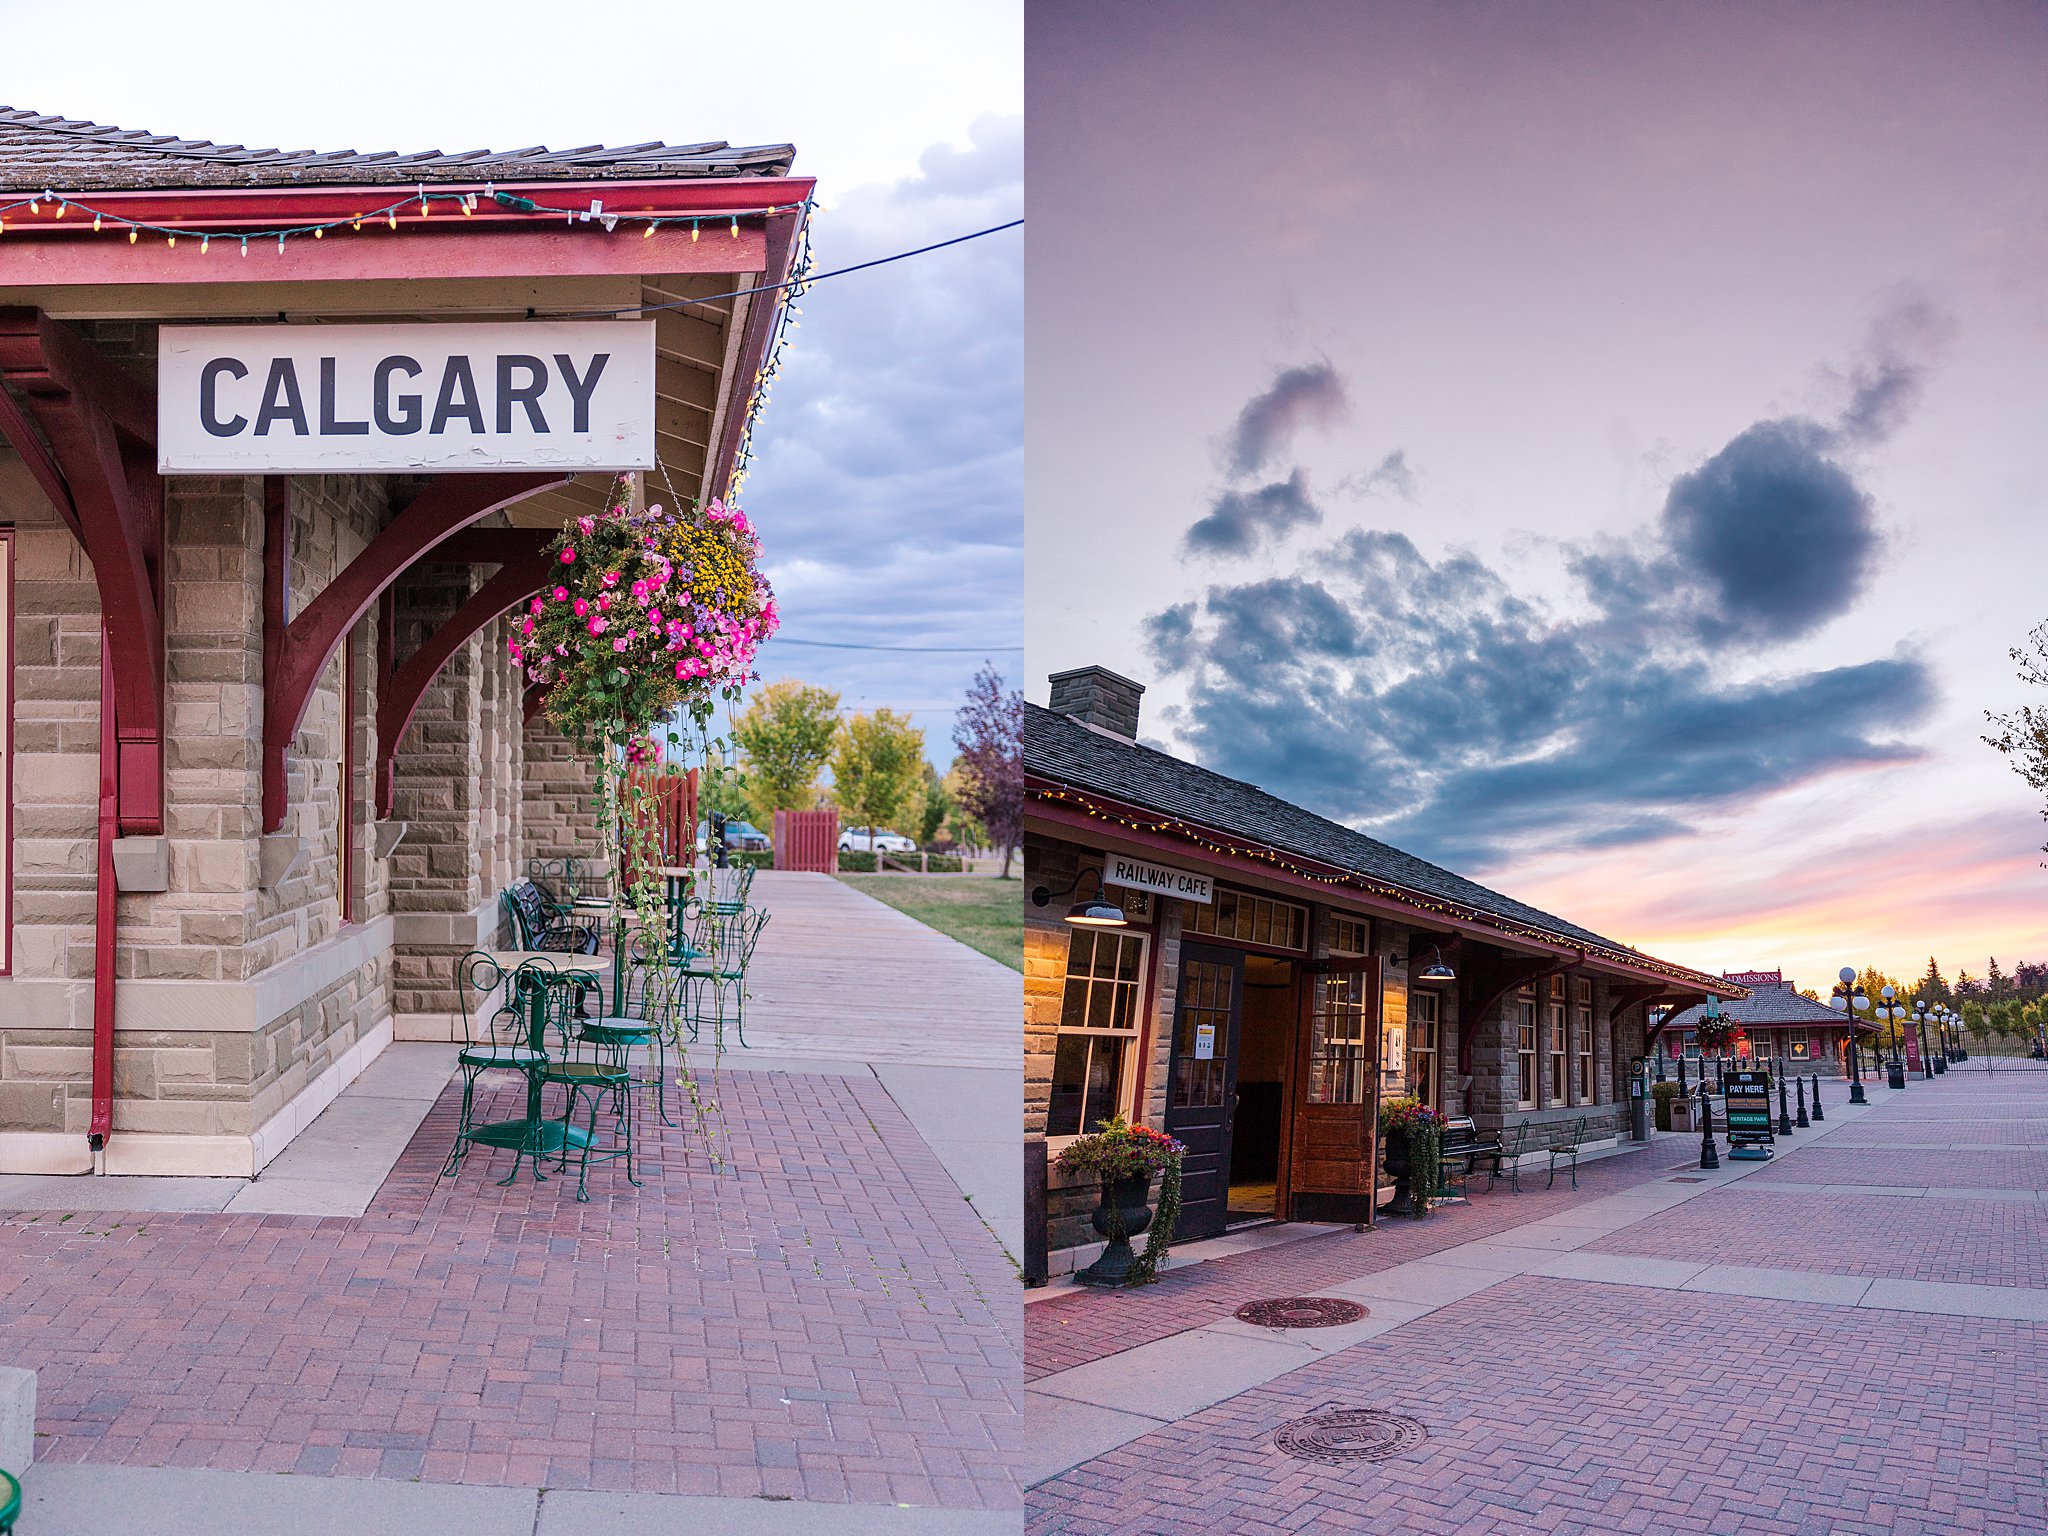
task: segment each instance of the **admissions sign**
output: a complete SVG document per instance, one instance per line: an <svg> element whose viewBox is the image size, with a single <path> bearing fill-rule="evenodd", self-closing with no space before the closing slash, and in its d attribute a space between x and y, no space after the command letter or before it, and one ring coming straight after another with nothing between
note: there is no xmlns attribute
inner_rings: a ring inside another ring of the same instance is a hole
<svg viewBox="0 0 2048 1536"><path fill-rule="evenodd" d="M425 470L444 472L526 469L627 470L654 466L654 322L598 320L377 325L164 326L160 329L158 467L161 473L298 473Z"/></svg>

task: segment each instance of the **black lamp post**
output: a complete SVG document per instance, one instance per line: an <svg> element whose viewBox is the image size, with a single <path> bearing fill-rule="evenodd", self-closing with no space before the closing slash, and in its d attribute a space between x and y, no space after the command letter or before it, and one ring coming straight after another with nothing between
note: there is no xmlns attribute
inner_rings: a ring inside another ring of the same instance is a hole
<svg viewBox="0 0 2048 1536"><path fill-rule="evenodd" d="M1915 1030L1920 1053L1924 1081L1934 1077L1933 1057L1928 1048L1926 1029L1928 1006L1924 999L1917 999L1913 1005Z"/></svg>
<svg viewBox="0 0 2048 1536"><path fill-rule="evenodd" d="M1862 1106L1867 1100L1862 1084L1858 1051L1856 1013L1870 1009L1869 997L1856 983L1856 971L1851 967L1844 966L1839 973L1839 982L1829 998L1829 1006L1845 1014L1848 1022L1848 1060L1850 1080L1849 1104Z"/></svg>
<svg viewBox="0 0 2048 1536"><path fill-rule="evenodd" d="M1900 1049L1903 1032L1903 1022L1909 1013L1891 985L1887 985L1881 989L1882 1001L1874 1011L1877 1017L1884 1019L1890 1026L1892 1034L1890 1058L1886 1061L1887 1086L1895 1090L1902 1090L1905 1085L1905 1071Z"/></svg>

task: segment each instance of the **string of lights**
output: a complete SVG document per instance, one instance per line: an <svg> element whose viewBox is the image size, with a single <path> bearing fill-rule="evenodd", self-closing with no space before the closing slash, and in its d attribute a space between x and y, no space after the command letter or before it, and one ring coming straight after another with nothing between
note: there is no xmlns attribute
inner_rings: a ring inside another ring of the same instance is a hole
<svg viewBox="0 0 2048 1536"><path fill-rule="evenodd" d="M805 213L815 205L805 200L706 214L658 214L606 209L601 199L591 199L585 207L555 205L500 190L488 182L481 192L435 191L422 184L395 201L334 218L245 229L212 229L135 219L50 188L0 203L0 235L8 232L8 219L26 209L38 229L51 229L72 214L91 221L92 232L125 234L131 245L147 234L174 249L180 238L196 242L203 255L216 240L238 245L245 257L251 242L274 242L279 252L294 238L323 239L344 229L357 234L381 224L396 233L404 220L415 227L433 218L437 206L472 218L487 200L496 208L541 219L559 218L569 225L594 224L610 234L623 226L640 228L645 239L663 228L688 228L693 243L700 239L706 227L725 227L730 238L738 239L741 220Z"/></svg>
<svg viewBox="0 0 2048 1536"><path fill-rule="evenodd" d="M1094 820L1115 824L1130 830L1171 835L1216 854L1266 863L1296 877L1322 886L1352 888L1433 915L1484 925L1508 936L1553 946L1562 943L1637 969L1696 984L1718 980L1632 951L1588 944L1582 938L1519 925L1480 909L1450 902L1353 872L1334 876L1306 867L1270 846L1219 841L1208 830L1169 816L1136 820L1103 808L1092 796L1059 789L1030 788L1029 798L1072 806Z"/></svg>

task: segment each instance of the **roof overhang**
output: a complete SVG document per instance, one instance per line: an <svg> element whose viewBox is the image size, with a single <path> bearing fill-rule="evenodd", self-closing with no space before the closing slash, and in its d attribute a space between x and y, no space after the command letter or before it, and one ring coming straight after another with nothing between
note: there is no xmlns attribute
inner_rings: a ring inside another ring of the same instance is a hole
<svg viewBox="0 0 2048 1536"><path fill-rule="evenodd" d="M1712 995L1731 1001L1749 996L1748 990L1719 978L1636 953L1590 944L1574 936L1538 930L1519 922L1363 875L1306 855L1247 841L1244 837L1028 772L1026 776L1026 828L1141 856L1195 853L1202 861L1255 882L1297 890L1321 901L1334 901L1433 930L1457 934L1524 955L1546 956L1607 973L1647 978L1689 998Z"/></svg>
<svg viewBox="0 0 2048 1536"><path fill-rule="evenodd" d="M446 201L396 211L397 229L381 218L312 238L213 241L207 250L191 236L349 220L409 199L406 184L227 189L61 192L72 204L61 220L50 203L35 217L16 209L0 239L0 307L25 306L64 320L261 321L317 324L372 320L486 320L558 315L602 317L656 308L657 452L678 494L707 498L727 493L780 308L779 294L732 294L788 281L812 178L746 177L428 183L434 198L476 192L478 208L468 216ZM597 473L517 505L509 514L516 525L551 526L603 504L613 477ZM484 194L486 187L543 205L584 210L600 200L605 214L678 220L653 229L629 222L607 232L599 222L507 208ZM128 237L123 220L176 228L187 238Z"/></svg>

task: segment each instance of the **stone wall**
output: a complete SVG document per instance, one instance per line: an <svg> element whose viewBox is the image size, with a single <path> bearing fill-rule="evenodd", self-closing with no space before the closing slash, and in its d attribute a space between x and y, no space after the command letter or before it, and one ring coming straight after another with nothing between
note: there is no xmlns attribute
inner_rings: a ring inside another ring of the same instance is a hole
<svg viewBox="0 0 2048 1536"><path fill-rule="evenodd" d="M524 769L522 863L571 857L582 859L601 855L602 843L593 806L595 774L589 758L571 744L541 712L523 729Z"/></svg>

